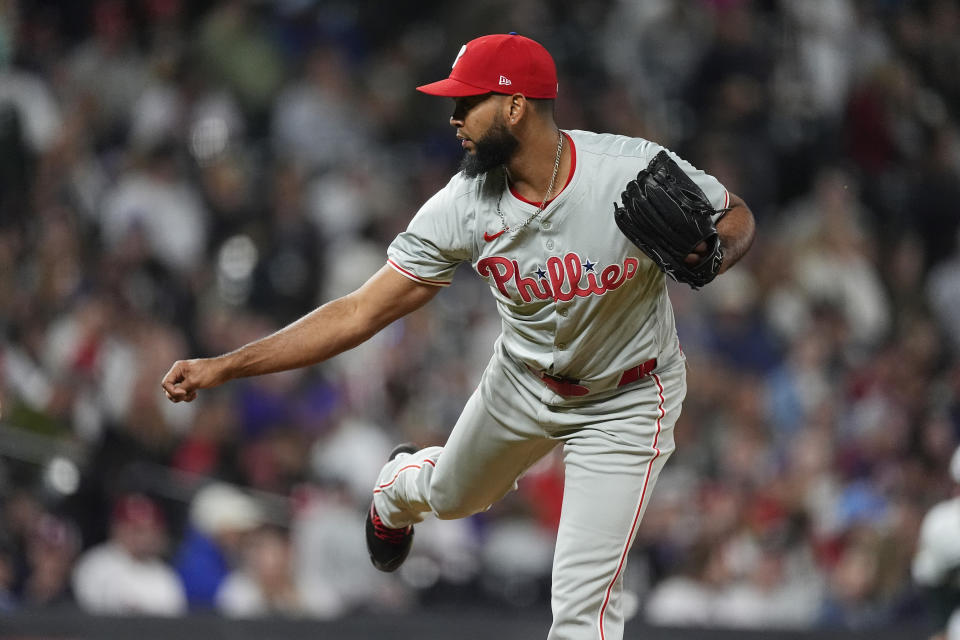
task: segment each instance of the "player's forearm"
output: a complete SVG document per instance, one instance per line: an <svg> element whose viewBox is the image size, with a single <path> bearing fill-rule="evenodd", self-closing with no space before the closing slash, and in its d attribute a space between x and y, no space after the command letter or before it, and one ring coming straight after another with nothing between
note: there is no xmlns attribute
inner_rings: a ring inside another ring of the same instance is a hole
<svg viewBox="0 0 960 640"><path fill-rule="evenodd" d="M235 378L252 376L288 370L320 363L360 344L397 319L422 306L436 294L438 287L419 284L400 275L388 266L384 266L360 288L352 293L322 306L277 332L213 360L219 373L217 383Z"/></svg>
<svg viewBox="0 0 960 640"><path fill-rule="evenodd" d="M723 273L731 267L744 256L752 244L755 233L755 224L753 214L742 199L735 195L731 194L731 208L720 220L717 224L717 229L723 251L723 261L719 272Z"/></svg>
<svg viewBox="0 0 960 640"><path fill-rule="evenodd" d="M355 300L350 295L327 303L277 332L214 359L219 366L224 381L237 378L254 376L288 370L317 364L362 343L382 328L371 318L363 317Z"/></svg>
<svg viewBox="0 0 960 640"><path fill-rule="evenodd" d="M168 397L172 402L193 401L199 390L216 386L235 378L246 377L293 369L319 363L361 343L392 322L426 303L436 294L438 287L419 283L400 275L388 266L384 266L359 289L348 295L324 305L277 332L222 356L176 361L160 383Z"/></svg>

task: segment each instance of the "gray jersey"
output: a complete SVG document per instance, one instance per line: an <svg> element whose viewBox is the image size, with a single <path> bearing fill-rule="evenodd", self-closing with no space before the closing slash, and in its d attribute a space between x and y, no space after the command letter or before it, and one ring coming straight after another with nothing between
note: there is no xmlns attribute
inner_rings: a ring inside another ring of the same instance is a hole
<svg viewBox="0 0 960 640"><path fill-rule="evenodd" d="M406 230L388 248L389 265L415 281L441 286L449 285L459 264L467 261L491 287L504 327L495 349L498 358L508 358L533 369L584 381L616 380L627 369L656 357L660 370L682 358L664 274L618 230L613 218L614 204L627 184L663 147L644 139L579 131L565 132L572 157L570 177L564 188L529 226L519 228L538 208L511 191L502 169L471 179L459 174L423 205ZM718 209L728 206L730 196L724 187L713 177L671 154ZM503 233L497 206L501 209L509 230Z"/></svg>

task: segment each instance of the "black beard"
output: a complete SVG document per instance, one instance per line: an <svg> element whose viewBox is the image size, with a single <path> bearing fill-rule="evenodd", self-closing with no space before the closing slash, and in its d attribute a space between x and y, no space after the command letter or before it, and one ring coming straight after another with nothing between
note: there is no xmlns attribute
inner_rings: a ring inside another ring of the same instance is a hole
<svg viewBox="0 0 960 640"><path fill-rule="evenodd" d="M475 178L507 163L513 155L518 145L518 140L506 127L503 122L498 122L486 133L479 139L475 141L474 153L466 153L461 161L460 168L466 177Z"/></svg>

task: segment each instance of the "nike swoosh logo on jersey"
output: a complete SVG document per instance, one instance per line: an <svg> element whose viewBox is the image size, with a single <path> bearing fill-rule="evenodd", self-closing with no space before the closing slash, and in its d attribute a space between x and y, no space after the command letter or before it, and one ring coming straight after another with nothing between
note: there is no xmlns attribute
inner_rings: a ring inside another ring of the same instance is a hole
<svg viewBox="0 0 960 640"><path fill-rule="evenodd" d="M502 229L496 233L492 234L485 231L483 237L486 242L490 242L494 240L504 233L508 229Z"/></svg>

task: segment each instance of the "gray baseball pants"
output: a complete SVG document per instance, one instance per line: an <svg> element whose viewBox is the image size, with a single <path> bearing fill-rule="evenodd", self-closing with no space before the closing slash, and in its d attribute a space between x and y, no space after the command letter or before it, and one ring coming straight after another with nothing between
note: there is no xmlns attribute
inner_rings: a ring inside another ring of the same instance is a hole
<svg viewBox="0 0 960 640"><path fill-rule="evenodd" d="M625 387L572 399L560 397L520 365L498 363L496 357L484 374L480 388L470 397L446 444L399 456L383 467L374 490L375 507L386 525L397 528L422 521L424 513L432 512L440 519L463 518L484 510L517 486L517 480L529 467L560 443L564 445L565 489L552 571L552 624L547 640L621 640L624 626L621 603L622 584L627 556L660 471L674 449L673 431L686 391L685 363L680 360L664 371L656 371Z"/></svg>

